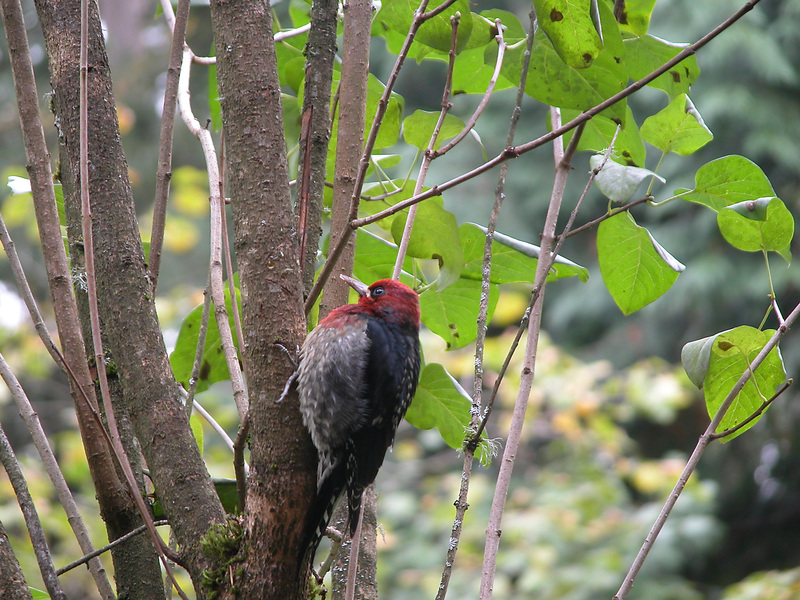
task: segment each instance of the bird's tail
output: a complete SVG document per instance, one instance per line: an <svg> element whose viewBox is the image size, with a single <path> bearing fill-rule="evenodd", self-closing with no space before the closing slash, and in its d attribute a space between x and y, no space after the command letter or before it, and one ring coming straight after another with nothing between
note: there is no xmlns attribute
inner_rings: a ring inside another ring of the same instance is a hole
<svg viewBox="0 0 800 600"><path fill-rule="evenodd" d="M328 473L327 477L320 482L315 499L306 522L306 530L303 547L303 555L299 564L302 571L309 560L311 562L324 535L336 504L342 494L345 485L344 470L344 465L340 464Z"/></svg>

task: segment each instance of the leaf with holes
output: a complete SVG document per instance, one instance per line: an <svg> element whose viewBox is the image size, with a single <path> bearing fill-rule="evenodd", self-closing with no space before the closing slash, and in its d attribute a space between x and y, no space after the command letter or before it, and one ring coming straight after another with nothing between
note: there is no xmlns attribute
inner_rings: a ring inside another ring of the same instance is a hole
<svg viewBox="0 0 800 600"><path fill-rule="evenodd" d="M731 155L711 161L699 168L695 177L695 188L691 190L680 189L674 192L685 200L701 204L717 212L723 208L736 203L755 200L765 197L774 197L775 193L767 177L758 165L746 158L736 155Z"/></svg>
<svg viewBox="0 0 800 600"><path fill-rule="evenodd" d="M447 344L447 349L454 349L463 347L475 340L477 333L477 320L481 288L480 281L461 278L440 292L432 287L420 294L420 301L423 323L432 331L443 339ZM489 319L493 313L499 294L496 285L491 285L490 289L489 304Z"/></svg>
<svg viewBox="0 0 800 600"><path fill-rule="evenodd" d="M774 334L773 330L762 331L748 326L741 326L688 344L682 349L681 360L693 383L703 388L709 416L713 418L741 376L750 368L752 362ZM757 411L776 391L786 378L785 370L780 352L777 347L770 352L739 393L724 416L716 432L721 432L737 426ZM754 425L760 416L723 440L727 441L736 437Z"/></svg>
<svg viewBox="0 0 800 600"><path fill-rule="evenodd" d="M587 0L532 0L536 11L538 24L547 35L559 57L570 67L577 69L587 68L591 65L603 49L603 42L591 14L593 2Z"/></svg>
<svg viewBox="0 0 800 600"><path fill-rule="evenodd" d="M720 210L717 215L718 226L724 238L733 246L741 250L752 252L777 252L789 263L791 259L790 247L794 231L794 220L791 213L778 197L760 199L753 202L738 203ZM758 217L763 211L763 219ZM752 212L747 208L753 206Z"/></svg>

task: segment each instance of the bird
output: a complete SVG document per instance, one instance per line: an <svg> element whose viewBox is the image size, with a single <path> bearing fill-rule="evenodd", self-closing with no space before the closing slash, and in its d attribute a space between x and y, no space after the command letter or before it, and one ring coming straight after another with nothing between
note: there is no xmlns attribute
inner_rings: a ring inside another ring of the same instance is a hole
<svg viewBox="0 0 800 600"><path fill-rule="evenodd" d="M347 496L349 533L352 538L359 522L363 492L374 480L395 437L395 433L415 394L420 370L420 306L417 291L398 281L384 278L368 286L354 278L340 275L359 295L358 303L341 306L331 311L308 335L301 348L297 384L302 419L318 452L317 489L307 523L301 565L314 555L326 529L336 503L343 494Z"/></svg>

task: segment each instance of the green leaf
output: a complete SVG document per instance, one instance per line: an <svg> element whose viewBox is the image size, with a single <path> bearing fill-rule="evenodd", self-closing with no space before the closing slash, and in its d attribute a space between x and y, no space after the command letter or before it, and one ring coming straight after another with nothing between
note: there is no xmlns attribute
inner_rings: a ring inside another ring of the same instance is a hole
<svg viewBox="0 0 800 600"><path fill-rule="evenodd" d="M488 46L496 47L496 28L494 24L494 19L500 19L504 28L504 39L507 44L513 44L526 38L526 33L519 20L513 13L496 9L481 12L480 15L472 14L474 24L472 34L466 48L457 55L453 70L453 91L454 95L465 93L484 94L495 69L495 62L489 63L485 61L485 53ZM495 91L512 87L516 87L516 82L510 81L500 74L495 85ZM489 27L488 36L486 29L487 25Z"/></svg>
<svg viewBox="0 0 800 600"><path fill-rule="evenodd" d="M241 511L239 505L238 493L237 488L237 483L235 479L225 478L212 478L212 480L215 490L227 514L239 514Z"/></svg>
<svg viewBox="0 0 800 600"><path fill-rule="evenodd" d="M635 312L660 297L672 286L683 266L655 241L646 229L637 225L630 213L624 212L603 221L598 228L597 241L598 260L603 281L616 304L625 315Z"/></svg>
<svg viewBox="0 0 800 600"><path fill-rule="evenodd" d="M433 363L425 366L421 374L416 394L406 414L406 420L415 427L425 430L434 428L438 429L443 439L451 448L462 450L470 423L471 401L459 384L447 372L442 365ZM476 450L476 455L484 466L488 466L492 456L488 445L484 440Z"/></svg>
<svg viewBox="0 0 800 600"><path fill-rule="evenodd" d="M676 44L648 35L624 40L625 54L625 59L631 78L638 80L652 72L679 54L689 44ZM648 84L651 87L662 90L671 98L687 93L699 76L700 72L695 56L690 56Z"/></svg>
<svg viewBox="0 0 800 600"><path fill-rule="evenodd" d="M555 51L567 66L577 69L587 68L593 63L603 48L603 42L591 15L592 0L533 0L538 24L547 35L551 42Z"/></svg>
<svg viewBox="0 0 800 600"><path fill-rule="evenodd" d="M382 279L391 278L398 251L397 246L361 228L356 233L356 243L355 260L353 268L354 276L362 282L369 283ZM414 284L413 277L406 274L414 272L413 259L407 256L403 264L403 273L400 280L409 285Z"/></svg>
<svg viewBox="0 0 800 600"><path fill-rule="evenodd" d="M390 97L374 147L376 151L394 145L399 138L404 99L398 94L393 92ZM365 131L369 131L380 101L385 89L385 85L373 75L369 73L367 85L367 104L365 114ZM328 177L333 178L335 165L335 156L338 139L338 117L332 124L331 135L328 152ZM339 69L334 69L332 84L332 103L338 89L341 75ZM298 107L303 104L303 85L298 92Z"/></svg>
<svg viewBox="0 0 800 600"><path fill-rule="evenodd" d="M675 191L686 200L704 205L717 212L730 205L766 197L774 197L775 193L767 177L758 165L746 158L736 155L730 155L707 163L698 169L695 178L695 188L690 191L680 189Z"/></svg>
<svg viewBox="0 0 800 600"><path fill-rule="evenodd" d="M625 125L617 136L611 156L615 161L626 166L644 166L646 157L646 150L639 130L630 107L626 107ZM610 145L616 131L617 124L605 116L597 115L587 122L577 147L579 151L587 150L604 153ZM562 109L562 121L566 123L579 115L580 111L568 109ZM564 143L568 144L574 132L573 129L564 135Z"/></svg>
<svg viewBox="0 0 800 600"><path fill-rule="evenodd" d="M558 55L549 39L540 35L535 35L530 63L530 70L525 89L527 94L548 105L584 111L596 105L623 89L628 81L628 73L624 63L624 50L619 29L608 4L602 0L598 3L604 47L591 66L583 69L576 69L567 65ZM526 43L521 41L506 50L502 73L509 81L519 81ZM616 122L624 124L627 112L625 102L621 101L601 113ZM493 65L497 50L490 47L487 51L486 61Z"/></svg>
<svg viewBox="0 0 800 600"><path fill-rule="evenodd" d="M464 48L471 36L473 24L468 0L457 0L452 5L439 14L423 23L416 34L415 42L426 46L431 49L443 54L447 54L451 48L452 31L450 18L460 11L461 17L457 34L457 52ZM373 35L383 35L390 30L404 38L408 32L415 11L420 4L415 0L383 0L381 7L373 25ZM442 4L445 0L433 0L427 4L426 10L430 11ZM395 51L390 44L390 50Z"/></svg>
<svg viewBox="0 0 800 600"><path fill-rule="evenodd" d="M643 181L648 178L654 177L664 183L664 179L648 169L630 166L624 166L612 160L608 160L597 174L594 181L595 185L606 197L615 202L623 203L629 201ZM590 166L596 170L604 161L604 155L596 154L590 158Z"/></svg>
<svg viewBox="0 0 800 600"><path fill-rule="evenodd" d="M704 390L708 413L713 418L732 388L773 335L773 330L762 331L748 326L742 326L687 344L682 351L682 362L693 383ZM785 380L786 376L782 358L777 346L768 355L735 399L718 427L717 433L736 426L758 410L764 402L770 398ZM724 440L733 439L754 425L760 416Z"/></svg>
<svg viewBox="0 0 800 600"><path fill-rule="evenodd" d="M210 116L212 126L215 131L220 131L222 127L222 116L217 77L216 64L210 64L208 72L208 100ZM214 47L213 43L211 47L213 52Z"/></svg>
<svg viewBox="0 0 800 600"><path fill-rule="evenodd" d="M656 0L626 0L624 3L624 10L620 20L620 28L624 31L629 32L637 36L642 36L647 33L651 16Z"/></svg>
<svg viewBox="0 0 800 600"><path fill-rule="evenodd" d="M492 258L491 283L499 284L519 282L533 283L537 265L540 248L532 244L495 232L492 247ZM482 227L471 223L461 224L459 229L464 252L465 265L460 277L477 280L482 280L483 260L486 230ZM548 277L548 282L563 278L576 276L585 283L589 276L588 269L558 255Z"/></svg>
<svg viewBox="0 0 800 600"><path fill-rule="evenodd" d="M665 152L673 152L680 155L690 155L705 145L713 139L713 135L704 123L688 96L681 94L674 99L669 105L658 113L646 119L641 128L641 134L644 140Z"/></svg>
<svg viewBox="0 0 800 600"><path fill-rule="evenodd" d="M791 257L790 246L794 231L794 218L783 202L777 197L758 199L752 204L757 207L766 201L766 206L763 210L765 216L761 219L751 218L741 212L743 210L747 213L747 206L750 202L734 204L719 211L717 215L718 226L724 238L733 246L741 250L752 252L761 251L765 252L772 251L777 252L789 262Z"/></svg>
<svg viewBox="0 0 800 600"><path fill-rule="evenodd" d="M432 287L420 294L420 301L423 323L432 331L445 341L449 350L463 347L471 343L477 337L477 320L481 288L480 284L476 281L462 278L440 292ZM493 313L499 294L496 286L492 284L490 288L489 305L489 318Z"/></svg>
<svg viewBox="0 0 800 600"><path fill-rule="evenodd" d="M418 148L423 151L427 149L432 135L440 116L440 112L431 112L418 110L404 119L402 127L403 137L407 143ZM465 126L464 121L447 113L443 122L434 146L434 150L439 149L445 141L458 135Z"/></svg>
<svg viewBox="0 0 800 600"><path fill-rule="evenodd" d="M434 198L419 203L408 245L407 254L412 257L438 260L439 272L437 287L441 291L458 279L464 264L464 259L457 222L454 214L444 208L441 202ZM408 214L408 209L398 212L393 221L391 230L395 242L399 244L402 238Z"/></svg>
<svg viewBox="0 0 800 600"><path fill-rule="evenodd" d="M193 412L190 416L189 421L190 427L198 447L201 456L203 455L204 447L204 434L201 420L197 413Z"/></svg>
<svg viewBox="0 0 800 600"><path fill-rule="evenodd" d="M30 592L33 600L49 600L50 598L49 594L46 592L32 587L28 587Z"/></svg>
<svg viewBox="0 0 800 600"><path fill-rule="evenodd" d="M197 345L200 325L202 317L203 305L199 305L188 314L181 325L174 350L170 356L170 362L177 381L188 389ZM212 311L209 320L197 388L198 393L207 389L211 384L229 379L230 377L221 344L217 323ZM234 328L232 309L229 292L226 285L225 294L226 307L231 328ZM241 305L240 295L237 287L236 292L237 308Z"/></svg>

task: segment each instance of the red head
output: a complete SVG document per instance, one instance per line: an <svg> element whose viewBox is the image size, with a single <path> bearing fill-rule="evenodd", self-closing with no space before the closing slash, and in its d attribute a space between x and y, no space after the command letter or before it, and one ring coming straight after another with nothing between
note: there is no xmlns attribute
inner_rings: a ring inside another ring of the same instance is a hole
<svg viewBox="0 0 800 600"><path fill-rule="evenodd" d="M390 279L382 279L368 286L353 278L344 275L340 275L360 296L357 306L389 321L402 322L409 322L419 329L420 323L420 310L418 294L408 286L398 281Z"/></svg>

